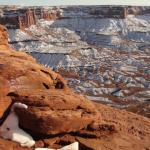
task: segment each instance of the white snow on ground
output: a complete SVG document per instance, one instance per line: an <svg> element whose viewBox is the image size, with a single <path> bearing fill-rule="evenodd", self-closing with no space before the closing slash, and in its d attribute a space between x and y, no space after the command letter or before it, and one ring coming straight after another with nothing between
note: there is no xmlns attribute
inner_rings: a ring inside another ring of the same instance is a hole
<svg viewBox="0 0 150 150"><path fill-rule="evenodd" d="M112 103L112 101L107 98L101 97L87 96L86 97L87 99L95 101L103 102Z"/></svg>
<svg viewBox="0 0 150 150"><path fill-rule="evenodd" d="M53 21L49 21L42 19L38 21L38 23L40 26L45 28L46 26L47 28L55 22L56 21L51 20Z"/></svg>
<svg viewBox="0 0 150 150"><path fill-rule="evenodd" d="M35 150L79 150L79 143L77 142L75 142L71 144L63 147L59 149L43 148L35 148Z"/></svg>
<svg viewBox="0 0 150 150"><path fill-rule="evenodd" d="M13 42L14 41L18 41L31 40L33 39L32 36L31 36L23 31L19 29L14 29L16 30L12 29L9 29L8 31L9 35L9 39L8 40Z"/></svg>
<svg viewBox="0 0 150 150"><path fill-rule="evenodd" d="M35 41L34 47L35 47L33 51L39 51L42 49L46 49L43 51L50 51L54 49L61 49L61 51L65 51L65 48L69 49L73 49L77 46L85 45L85 43L80 41L80 39L87 40L90 44L94 43L98 46L105 47L123 49L129 50L129 46L132 49L137 49L143 46L144 43L149 44L150 42L150 16L136 16L130 15L125 19L114 19L108 18L100 19L90 18L80 19L82 18L63 19L54 21L50 21L40 20L37 26L33 25L24 31L18 29L16 30L9 30L9 37L10 41L19 41L28 40L34 38L40 41ZM31 51L30 46L24 48L27 50ZM77 36L76 32L80 32ZM126 43L130 41L130 45ZM37 44L40 42L45 42L43 43ZM21 50L21 45L19 45L19 46ZM50 44L52 46L46 46Z"/></svg>
<svg viewBox="0 0 150 150"><path fill-rule="evenodd" d="M14 112L15 107L24 108L22 109L27 109L28 107L27 105L20 103L14 103L12 106L10 114L8 116L4 122L0 127L0 136L5 139L8 139L14 141L18 143L23 147L32 147L35 143L35 142L31 136L23 130L20 128L19 127L19 122L18 117L15 112L15 110Z"/></svg>
<svg viewBox="0 0 150 150"><path fill-rule="evenodd" d="M33 33L34 36L42 36L44 33L44 35L48 33L43 29L41 28L37 28L39 27L35 25L31 25L30 27L26 29L28 31L32 33Z"/></svg>

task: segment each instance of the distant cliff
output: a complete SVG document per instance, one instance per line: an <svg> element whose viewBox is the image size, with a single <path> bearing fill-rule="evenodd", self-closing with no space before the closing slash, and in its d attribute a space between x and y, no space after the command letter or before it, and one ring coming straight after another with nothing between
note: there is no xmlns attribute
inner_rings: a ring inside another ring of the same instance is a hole
<svg viewBox="0 0 150 150"><path fill-rule="evenodd" d="M59 17L60 14L58 10L48 10L40 8L33 8L29 9L27 8L24 8L20 9L15 9L5 10L5 9L1 12L0 23L4 25L9 29L23 29L31 26L36 24L38 19L53 20L54 20Z"/></svg>
<svg viewBox="0 0 150 150"><path fill-rule="evenodd" d="M28 8L19 8L11 7L6 9L2 9L0 12L0 23L4 25L8 28L18 28L23 29L36 24L38 19L52 20L59 19L63 19L67 18L68 19L70 18L70 14L72 14L71 18L76 17L82 16L82 18L85 17L85 18L89 17L96 18L113 18L124 19L126 18L128 14L138 15L142 15L150 13L150 9L149 7L145 7L125 6L91 6L93 7L85 6L65 6L63 7L56 7L44 8L40 7L36 8L32 7ZM62 14L63 12L63 16Z"/></svg>

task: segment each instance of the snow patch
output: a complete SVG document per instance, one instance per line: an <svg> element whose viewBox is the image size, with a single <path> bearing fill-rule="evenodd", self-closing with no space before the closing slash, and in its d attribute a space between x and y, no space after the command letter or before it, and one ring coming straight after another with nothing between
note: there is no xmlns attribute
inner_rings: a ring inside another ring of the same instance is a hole
<svg viewBox="0 0 150 150"><path fill-rule="evenodd" d="M5 139L8 139L14 141L18 143L23 147L32 147L35 143L35 142L31 136L23 130L19 128L19 121L17 116L14 110L16 107L24 109L27 109L28 107L27 105L20 103L14 103L11 109L11 112L10 113L4 122L0 127L0 136Z"/></svg>
<svg viewBox="0 0 150 150"><path fill-rule="evenodd" d="M79 143L77 142L75 142L71 144L63 147L59 149L43 148L35 148L35 150L78 150L79 148Z"/></svg>

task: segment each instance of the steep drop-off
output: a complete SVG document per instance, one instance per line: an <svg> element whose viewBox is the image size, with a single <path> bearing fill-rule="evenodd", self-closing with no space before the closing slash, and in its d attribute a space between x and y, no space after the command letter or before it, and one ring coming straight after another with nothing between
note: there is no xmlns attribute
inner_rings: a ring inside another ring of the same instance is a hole
<svg viewBox="0 0 150 150"><path fill-rule="evenodd" d="M39 63L43 64L47 67L50 67L57 71L67 79L70 87L74 89L77 93L81 93L87 96L88 99L101 102L118 108L122 108L145 116L150 117L150 106L149 102L150 94L150 84L149 80L150 76L150 61L149 63L150 55L150 17L149 13L145 14L133 15L137 13L132 13L126 16L126 18L115 18L108 14L105 16L100 16L101 7L97 6L91 6L87 7L66 7L62 8L62 15L59 19L51 21L39 20L37 26L32 26L23 30L9 30L9 39L11 46L20 51L25 51L33 56ZM98 11L97 13L91 14L91 11Z"/></svg>

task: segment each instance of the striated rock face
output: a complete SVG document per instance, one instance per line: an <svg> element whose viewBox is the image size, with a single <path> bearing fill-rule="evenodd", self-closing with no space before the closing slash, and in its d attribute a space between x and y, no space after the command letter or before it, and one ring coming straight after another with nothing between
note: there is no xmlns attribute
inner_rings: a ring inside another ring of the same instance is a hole
<svg viewBox="0 0 150 150"><path fill-rule="evenodd" d="M53 20L57 19L61 15L59 9L56 8L52 10L51 9L37 8L32 7L30 8L24 8L20 9L14 8L10 8L6 9L2 7L0 14L0 23L6 26L8 30L9 29L24 29L31 26L36 24L38 19Z"/></svg>
<svg viewBox="0 0 150 150"><path fill-rule="evenodd" d="M1 125L7 116L11 105L15 102L20 102L29 106L27 110L17 108L15 110L19 118L20 127L30 134L36 141L35 147L31 148L23 148L11 141L4 140L0 138L0 150L22 150L33 150L37 147L54 148L60 148L73 142L78 141L80 150L106 150L110 149L115 150L134 150L132 149L141 150L148 150L150 147L149 138L150 140L150 120L146 118L128 112L115 109L88 101L83 96L75 94L72 90L69 89L65 80L58 74L36 63L36 61L30 56L24 53L14 51L9 49L5 38L6 36L4 28L0 28L0 34L5 42L1 42L0 51L0 117ZM5 51L3 47L7 48Z"/></svg>

